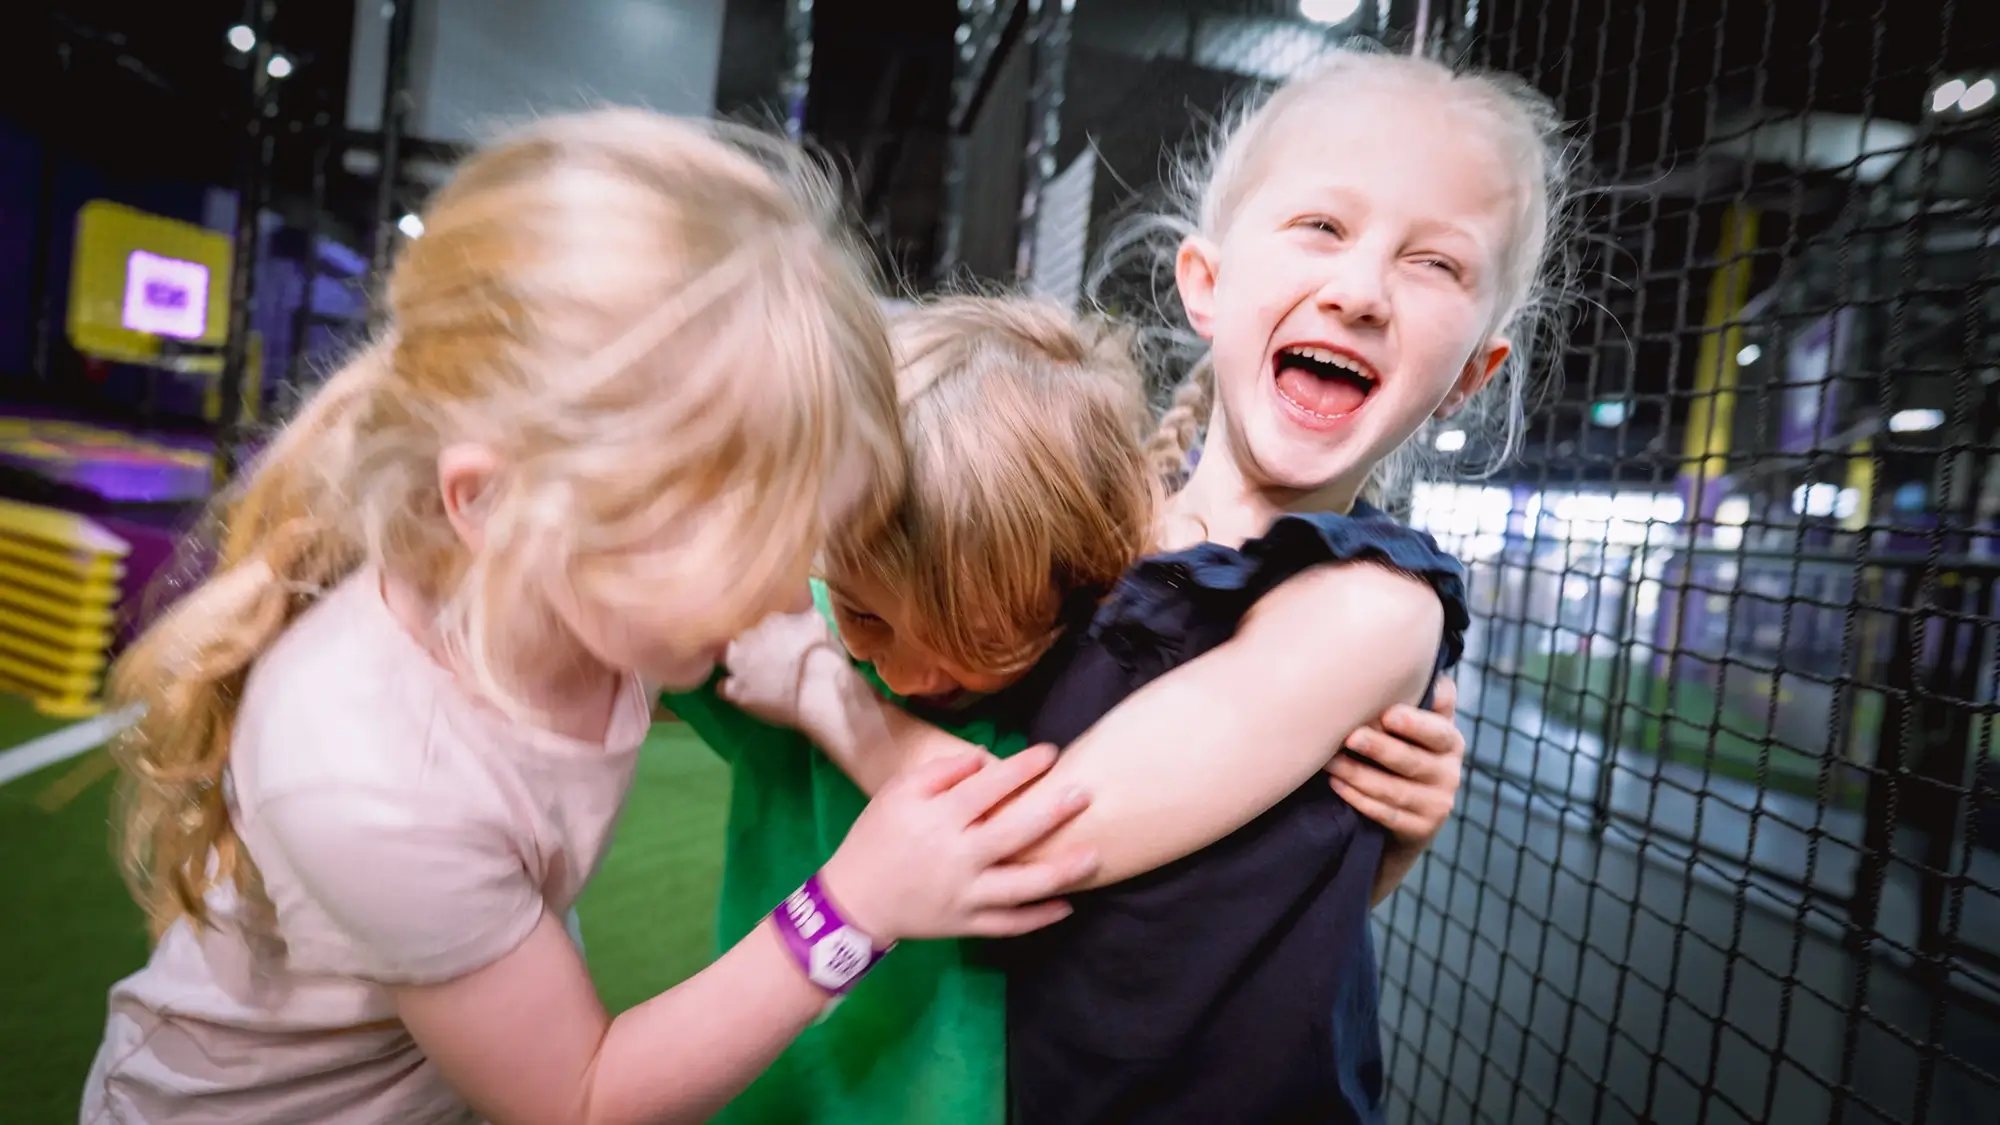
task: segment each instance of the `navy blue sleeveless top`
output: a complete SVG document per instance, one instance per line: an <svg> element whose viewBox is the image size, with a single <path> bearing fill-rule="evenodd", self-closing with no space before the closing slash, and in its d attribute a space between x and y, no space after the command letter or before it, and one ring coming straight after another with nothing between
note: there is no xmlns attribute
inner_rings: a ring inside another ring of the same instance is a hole
<svg viewBox="0 0 2000 1125"><path fill-rule="evenodd" d="M1377 1014L1378 979L1367 916L1386 834L1351 808L1318 775L1249 825L1198 853L1131 881L1077 897L1071 919L997 950L1008 970L1009 1075L1013 1120L1019 1125L1286 1123L1376 1123L1381 1117L1383 1066ZM1066 745L1141 686L1227 640L1257 600L1286 579L1318 563L1376 560L1429 581L1445 606L1445 627L1437 663L1440 672L1457 661L1468 621L1461 568L1430 539L1359 503L1352 515L1287 516L1238 550L1211 543L1141 560L1036 668L1037 694L1020 716L1031 741Z"/></svg>

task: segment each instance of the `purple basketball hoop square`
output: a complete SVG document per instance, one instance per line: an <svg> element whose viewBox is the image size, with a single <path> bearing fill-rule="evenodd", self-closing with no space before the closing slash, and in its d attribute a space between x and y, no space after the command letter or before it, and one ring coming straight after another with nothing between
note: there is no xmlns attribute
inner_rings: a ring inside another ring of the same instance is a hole
<svg viewBox="0 0 2000 1125"><path fill-rule="evenodd" d="M123 326L129 330L185 340L198 340L206 334L210 273L206 265L169 258L138 250L129 255L122 318Z"/></svg>

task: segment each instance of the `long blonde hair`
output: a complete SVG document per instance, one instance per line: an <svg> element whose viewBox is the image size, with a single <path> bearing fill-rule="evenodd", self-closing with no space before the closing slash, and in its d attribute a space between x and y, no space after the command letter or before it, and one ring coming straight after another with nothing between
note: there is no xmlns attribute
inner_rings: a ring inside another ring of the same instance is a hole
<svg viewBox="0 0 2000 1125"><path fill-rule="evenodd" d="M387 281L388 331L325 383L218 504L211 573L126 652L113 673L113 696L145 706L140 724L114 746L123 774L121 850L126 877L157 933L181 917L208 923L207 893L231 880L249 903L262 902L256 871L231 825L225 774L238 703L255 660L321 593L368 563L411 583L439 607L438 636L475 691L507 707L550 618L542 592L552 577L584 579L637 603L683 574L733 575L730 591L689 627L726 630L757 614L772 585L804 573L823 538L826 481L856 464L876 486L842 520L869 527L894 505L903 468L886 331L863 260L843 235L830 188L800 155L780 143L632 110L609 110L547 119L471 158L438 195ZM437 480L440 451L463 441L493 449L501 468L477 501L483 535L469 550L448 522ZM691 531L692 544L664 558L655 547L667 529Z"/></svg>
<svg viewBox="0 0 2000 1125"><path fill-rule="evenodd" d="M1114 260L1137 249L1153 261L1157 295L1160 275L1171 276L1173 256L1182 237L1195 233L1219 241L1241 204L1269 174L1281 174L1283 125L1299 112L1349 113L1358 93L1392 84L1423 103L1448 102L1460 109L1514 170L1518 183L1512 236L1500 265L1501 284L1495 320L1486 333L1508 335L1513 350L1490 384L1451 422L1454 428L1492 431L1490 470L1513 455L1525 434L1527 387L1541 348L1557 334L1561 301L1572 287L1567 241L1579 148L1566 134L1554 105L1525 81L1505 73L1454 69L1438 61L1362 48L1341 48L1319 66L1233 113L1194 157L1181 162L1171 185L1169 214L1143 217L1109 241L1099 278L1109 275ZM1180 472L1212 411L1214 373L1203 345L1171 330L1167 349L1186 373L1173 386L1149 450L1162 473ZM1373 491L1393 491L1415 473L1431 443L1413 440L1391 455L1370 480Z"/></svg>
<svg viewBox="0 0 2000 1125"><path fill-rule="evenodd" d="M1142 552L1150 535L1158 490L1140 447L1149 424L1142 379L1125 335L1101 320L1079 318L1050 302L1014 297L959 296L934 300L896 318L891 325L908 461L908 484L902 504L879 530L836 530L829 544L829 578L861 573L904 598L915 639L963 667L1003 676L1023 670L1044 652L1056 624L1054 598L1106 590Z"/></svg>

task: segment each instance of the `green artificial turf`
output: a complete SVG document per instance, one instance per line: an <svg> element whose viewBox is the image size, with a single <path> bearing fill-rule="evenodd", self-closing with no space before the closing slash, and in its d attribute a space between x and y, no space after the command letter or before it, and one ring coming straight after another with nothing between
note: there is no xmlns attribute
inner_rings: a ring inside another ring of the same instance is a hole
<svg viewBox="0 0 2000 1125"><path fill-rule="evenodd" d="M1608 705L1619 702L1623 745L1722 776L1753 783L1760 780L1770 789L1818 800L1823 753L1787 746L1775 736L1758 737L1754 732L1770 728L1766 715L1746 713L1722 699L1711 684L1685 677L1677 686L1654 674L1643 659L1632 664L1624 691L1614 694L1610 658L1583 659L1573 654L1537 655L1524 662L1517 678L1521 691L1544 705L1550 714L1594 733L1603 730ZM1837 770L1825 799L1835 807L1858 807L1866 792L1859 774ZM1856 701L1856 722L1863 729L1880 722L1878 701L1865 698Z"/></svg>
<svg viewBox="0 0 2000 1125"><path fill-rule="evenodd" d="M6 904L6 925L0 925L0 1119L12 1125L74 1122L78 1093L102 1031L106 989L144 962L146 945L141 917L125 893L111 858L107 827L111 781L98 751L0 786L0 900ZM579 906L590 967L606 1003L614 1012L655 994L702 967L710 958L728 785L727 771L684 726L657 726L640 756L637 780L607 859ZM54 726L12 723L13 711L0 704L0 749Z"/></svg>

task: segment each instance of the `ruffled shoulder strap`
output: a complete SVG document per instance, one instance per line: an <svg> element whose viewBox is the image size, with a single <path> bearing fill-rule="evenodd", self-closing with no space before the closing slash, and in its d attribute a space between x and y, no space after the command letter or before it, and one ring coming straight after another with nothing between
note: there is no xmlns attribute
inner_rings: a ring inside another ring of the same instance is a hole
<svg viewBox="0 0 2000 1125"><path fill-rule="evenodd" d="M1233 594L1245 609L1278 584L1314 565L1343 561L1377 561L1426 581L1443 604L1445 618L1440 670L1454 666L1463 653L1465 631L1470 623L1462 566L1426 533L1402 525L1379 510L1358 502L1352 514L1318 513L1281 516L1264 535L1233 549L1213 542L1145 559L1137 569L1218 593Z"/></svg>

